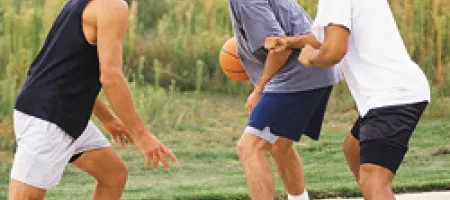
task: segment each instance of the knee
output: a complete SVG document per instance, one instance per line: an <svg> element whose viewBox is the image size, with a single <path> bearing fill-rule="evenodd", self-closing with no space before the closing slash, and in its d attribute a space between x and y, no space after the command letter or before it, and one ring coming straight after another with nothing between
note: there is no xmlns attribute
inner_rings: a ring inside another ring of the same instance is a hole
<svg viewBox="0 0 450 200"><path fill-rule="evenodd" d="M240 159L243 159L254 154L262 152L264 153L268 152L271 144L262 139L252 135L248 134L244 134L244 135L238 142L236 146L236 150L238 155L239 155Z"/></svg>
<svg viewBox="0 0 450 200"><path fill-rule="evenodd" d="M110 173L107 180L97 180L101 183L109 185L113 187L124 187L126 183L128 176L128 167L122 162L118 163L116 163L112 170L108 173Z"/></svg>
<svg viewBox="0 0 450 200"><path fill-rule="evenodd" d="M245 157L245 155L250 154L256 150L252 144L245 143L244 141L240 140L237 143L236 147L236 151L238 155L241 159Z"/></svg>
<svg viewBox="0 0 450 200"><path fill-rule="evenodd" d="M366 198L367 199L375 199L372 197L379 195L391 193L393 175L385 169L379 166L371 164L366 164L361 166L360 171L360 177L358 182L359 188L360 186L361 191Z"/></svg>
<svg viewBox="0 0 450 200"><path fill-rule="evenodd" d="M125 185L123 184L125 184L128 177L128 168L125 163L121 162L123 163L118 164L117 169L117 174L118 178L117 179L117 183Z"/></svg>
<svg viewBox="0 0 450 200"><path fill-rule="evenodd" d="M236 145L236 151L239 157L242 157L244 151L244 147L245 148L247 147L239 140Z"/></svg>
<svg viewBox="0 0 450 200"><path fill-rule="evenodd" d="M358 185L362 194L366 200L373 200L374 195L378 194L376 193L381 193L382 191L379 185L372 179L372 180L368 178L362 178L360 177L358 181Z"/></svg>
<svg viewBox="0 0 450 200"><path fill-rule="evenodd" d="M275 143L272 147L271 152L270 152L272 156L276 156L289 155L291 153L296 153L292 150L294 150L292 141L291 143L283 143L285 144L279 143Z"/></svg>
<svg viewBox="0 0 450 200"><path fill-rule="evenodd" d="M370 182L370 180L366 178L359 178L358 183L358 185L360 189L363 194L367 192L368 192L372 185Z"/></svg>

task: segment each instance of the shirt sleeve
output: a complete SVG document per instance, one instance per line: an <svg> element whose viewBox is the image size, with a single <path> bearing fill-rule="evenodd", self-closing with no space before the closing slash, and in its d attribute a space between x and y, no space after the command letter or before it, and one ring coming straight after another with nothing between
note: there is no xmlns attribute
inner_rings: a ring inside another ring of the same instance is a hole
<svg viewBox="0 0 450 200"><path fill-rule="evenodd" d="M246 37L250 50L254 54L258 54L259 51L264 51L264 47L265 39L270 36L281 36L285 35L285 31L281 27L269 5L268 1L254 1L254 2L241 6L241 22L242 28Z"/></svg>
<svg viewBox="0 0 450 200"><path fill-rule="evenodd" d="M320 28L324 28L329 25L332 24L340 25L352 31L351 21L352 13L352 0L319 0L318 9L316 19L314 22L313 27Z"/></svg>

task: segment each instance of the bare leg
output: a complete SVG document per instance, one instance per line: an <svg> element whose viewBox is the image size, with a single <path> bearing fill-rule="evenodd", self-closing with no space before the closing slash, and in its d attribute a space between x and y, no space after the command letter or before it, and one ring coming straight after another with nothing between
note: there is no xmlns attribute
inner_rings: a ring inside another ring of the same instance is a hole
<svg viewBox="0 0 450 200"><path fill-rule="evenodd" d="M391 171L383 167L377 165L371 164L363 164L360 168L360 175L359 186L363 195L366 200L395 200L394 194L392 190L392 183L394 175Z"/></svg>
<svg viewBox="0 0 450 200"><path fill-rule="evenodd" d="M13 179L11 179L9 185L8 196L8 200L43 200L45 196L46 192L46 190L40 189L20 182Z"/></svg>
<svg viewBox="0 0 450 200"><path fill-rule="evenodd" d="M360 150L359 141L350 134L349 134L345 140L343 149L347 162L357 181L359 180L360 159Z"/></svg>
<svg viewBox="0 0 450 200"><path fill-rule="evenodd" d="M301 160L293 144L293 141L286 138L279 138L272 147L271 154L273 159L277 165L279 174L281 179L288 194L294 195L298 195L302 194L305 190L304 172Z"/></svg>
<svg viewBox="0 0 450 200"><path fill-rule="evenodd" d="M245 172L247 184L251 199L256 200L273 200L275 191L274 181L273 180L272 169L269 162L267 154L271 148L271 144L264 140L258 137L248 133L244 133L239 141L237 146L237 150L240 160Z"/></svg>
<svg viewBox="0 0 450 200"><path fill-rule="evenodd" d="M74 165L92 176L97 180L97 184L94 193L92 197L93 200L120 200L122 194L124 189L128 174L127 168L122 160L114 151L111 147L107 147L101 149L89 151L84 153L81 157L74 162Z"/></svg>

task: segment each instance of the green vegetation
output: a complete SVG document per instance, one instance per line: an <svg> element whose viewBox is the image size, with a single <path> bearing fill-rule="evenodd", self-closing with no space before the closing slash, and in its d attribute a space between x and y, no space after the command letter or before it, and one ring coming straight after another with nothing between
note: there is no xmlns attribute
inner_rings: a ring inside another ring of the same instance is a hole
<svg viewBox="0 0 450 200"><path fill-rule="evenodd" d="M130 30L125 45L125 63L127 74L134 74L142 64L141 74L146 83L157 84L166 89L171 86L184 91L199 89L203 91L218 92L225 94L245 94L248 89L248 84L240 84L227 79L220 70L217 57L222 44L232 35L226 0L140 0L131 2L130 23ZM0 0L0 81L0 89L3 93L0 97L0 116L9 116L17 93L23 81L26 71L40 47L47 32L64 1L60 0L25 0L21 1L7 0ZM400 29L412 56L423 68L436 90L436 97L449 94L448 79L445 79L450 61L450 40L449 33L450 23L450 14L444 10L450 8L450 3L434 0L390 0ZM315 13L317 0L304 0L300 3L313 17ZM345 92L341 98L348 98ZM203 66L199 72L199 66Z"/></svg>
<svg viewBox="0 0 450 200"><path fill-rule="evenodd" d="M217 57L223 42L232 36L226 0L140 0L131 2L130 29L125 42L124 63L137 108L149 126L169 147L173 147L181 161L168 172L145 169L139 152L134 148L119 151L130 167L130 177L124 199L246 199L246 190L242 173L234 150L235 143L248 117L243 108L245 97L250 88L248 84L237 83L227 79L220 70ZM396 191L450 189L450 175L444 170L450 168L448 122L450 115L450 79L446 78L450 70L450 20L449 1L428 0L390 0L397 22L410 53L425 71L433 87L433 102L426 111L425 118L414 136L410 153L400 171L395 183ZM11 157L15 145L11 122L12 108L28 68L65 0L0 0L0 197L4 199ZM354 181L345 165L340 146L355 115L353 102L344 84L340 83L335 89L329 108L323 140L316 142L305 140L296 146L305 160L309 186L312 196L319 197L341 195L353 196L358 194ZM50 192L48 199L87 199L92 187L93 180L73 168L68 168L62 184ZM311 15L315 16L317 0L301 0L301 4ZM278 181L278 194L282 194L281 185Z"/></svg>

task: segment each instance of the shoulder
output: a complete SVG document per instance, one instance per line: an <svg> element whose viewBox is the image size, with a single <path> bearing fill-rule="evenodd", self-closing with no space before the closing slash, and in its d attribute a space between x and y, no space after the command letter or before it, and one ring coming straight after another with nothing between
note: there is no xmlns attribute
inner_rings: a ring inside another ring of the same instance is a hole
<svg viewBox="0 0 450 200"><path fill-rule="evenodd" d="M109 15L117 17L124 17L124 16L128 17L129 8L127 3L123 0L93 0L92 2L92 6L94 11L99 14L105 15Z"/></svg>

